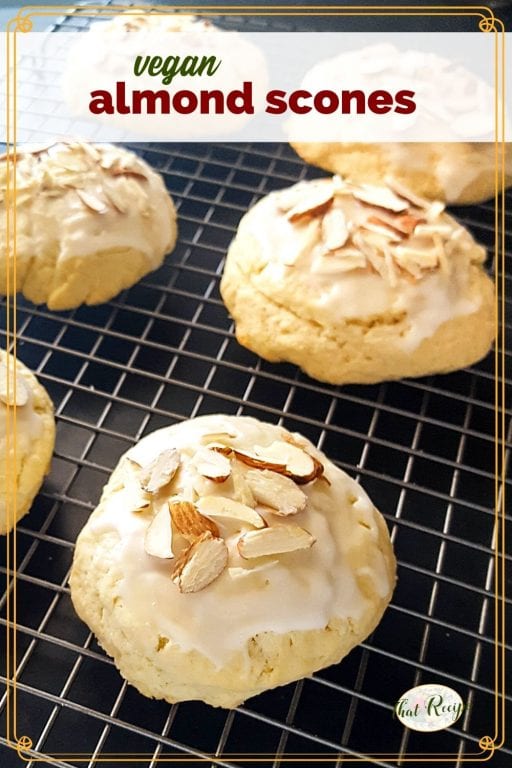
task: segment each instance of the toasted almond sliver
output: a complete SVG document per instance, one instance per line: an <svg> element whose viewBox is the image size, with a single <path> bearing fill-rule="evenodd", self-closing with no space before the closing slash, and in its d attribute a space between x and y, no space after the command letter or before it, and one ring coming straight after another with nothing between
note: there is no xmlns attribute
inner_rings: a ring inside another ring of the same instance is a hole
<svg viewBox="0 0 512 768"><path fill-rule="evenodd" d="M292 479L277 473L266 470L249 470L246 475L246 479L258 503L268 506L275 515L286 516L295 514L305 508L308 498Z"/></svg>
<svg viewBox="0 0 512 768"><path fill-rule="evenodd" d="M212 450L216 450L227 455L233 453L239 461L255 469L270 470L289 477L299 484L303 484L311 482L320 476L323 472L323 465L317 460L301 448L283 440L279 440L266 447L256 447L253 452L243 451L223 446L212 446Z"/></svg>
<svg viewBox="0 0 512 768"><path fill-rule="evenodd" d="M364 203L395 212L399 212L406 211L409 207L409 202L398 196L388 188L370 185L353 186L352 192L353 196Z"/></svg>
<svg viewBox="0 0 512 768"><path fill-rule="evenodd" d="M305 529L293 524L277 525L243 534L238 541L237 545L240 556L247 559L308 549L315 543L315 538Z"/></svg>
<svg viewBox="0 0 512 768"><path fill-rule="evenodd" d="M132 512L140 512L150 508L152 501L151 496L142 490L138 481L131 471L130 474L126 473L123 483L127 504Z"/></svg>
<svg viewBox="0 0 512 768"><path fill-rule="evenodd" d="M445 204L439 201L434 201L425 212L425 217L427 222L430 223L434 222L445 210Z"/></svg>
<svg viewBox="0 0 512 768"><path fill-rule="evenodd" d="M83 204L89 209L96 213L102 214L106 213L109 209L107 203L96 196L83 190L79 189L75 189L76 194L80 199Z"/></svg>
<svg viewBox="0 0 512 768"><path fill-rule="evenodd" d="M180 465L181 459L179 452L174 448L170 448L161 452L150 462L146 465L142 466L139 471L139 479L142 489L151 494L155 493L165 486L171 481Z"/></svg>
<svg viewBox="0 0 512 768"><path fill-rule="evenodd" d="M332 207L327 211L322 220L321 227L322 240L329 251L333 251L344 246L348 239L349 234L344 213L340 208Z"/></svg>
<svg viewBox="0 0 512 768"><path fill-rule="evenodd" d="M226 567L228 560L228 550L223 539L213 537L210 532L206 531L190 545L187 549L183 551L177 559L171 578L177 585L182 593L188 593L197 592L203 589L219 577Z"/></svg>
<svg viewBox="0 0 512 768"><path fill-rule="evenodd" d="M23 407L28 401L28 389L23 379L14 369L15 362L13 360L9 370L9 376L6 364L0 364L0 401L9 406Z"/></svg>
<svg viewBox="0 0 512 768"><path fill-rule="evenodd" d="M360 225L366 230L381 235L390 241L400 242L402 238L401 234L394 229L392 229L383 221L378 218L372 216Z"/></svg>
<svg viewBox="0 0 512 768"><path fill-rule="evenodd" d="M262 528L266 526L264 519L252 508L235 500L226 497L209 495L203 497L195 503L201 514L211 518L212 517L226 518L244 523L256 528Z"/></svg>
<svg viewBox="0 0 512 768"><path fill-rule="evenodd" d="M193 541L206 532L208 532L215 537L219 537L219 529L215 523L200 513L194 503L187 501L170 501L169 508L173 525L177 532L183 536L189 541Z"/></svg>
<svg viewBox="0 0 512 768"><path fill-rule="evenodd" d="M395 217L393 221L393 226L400 232L406 235L412 235L415 231L417 226L421 223L426 219L415 216L412 214L404 214Z"/></svg>
<svg viewBox="0 0 512 768"><path fill-rule="evenodd" d="M308 186L304 181L299 183L289 188L281 190L277 194L276 200L278 209L284 213L286 213L296 206L303 198Z"/></svg>
<svg viewBox="0 0 512 768"><path fill-rule="evenodd" d="M230 445L233 440L239 436L239 434L232 431L231 432L225 431L220 431L218 432L207 433L201 436L200 442L209 448L210 444L225 445Z"/></svg>
<svg viewBox="0 0 512 768"><path fill-rule="evenodd" d="M207 448L200 448L197 452L194 458L195 465L200 475L216 483L223 483L231 476L231 465L229 459L220 452L211 450Z"/></svg>
<svg viewBox="0 0 512 768"><path fill-rule="evenodd" d="M317 215L323 213L329 208L333 201L333 188L331 183L319 183L308 185L298 203L294 207L290 209L287 215L288 219L292 222L297 221L305 217Z"/></svg>
<svg viewBox="0 0 512 768"><path fill-rule="evenodd" d="M172 549L172 532L171 517L168 509L163 505L154 517L146 530L144 542L144 547L147 554L161 558L169 559L174 557Z"/></svg>
<svg viewBox="0 0 512 768"><path fill-rule="evenodd" d="M245 479L245 474L237 461L233 461L232 464L231 480L232 484L232 492L234 499L245 505L254 508L256 505L256 501L248 484Z"/></svg>
<svg viewBox="0 0 512 768"><path fill-rule="evenodd" d="M391 176L386 176L384 180L388 187L401 197L407 200L415 206L421 209L426 209L431 205L430 201L417 195L405 185Z"/></svg>
<svg viewBox="0 0 512 768"><path fill-rule="evenodd" d="M434 234L438 234L442 236L449 237L452 233L454 229L452 225L445 223L441 223L434 224L418 224L414 230L414 234L418 236L430 236Z"/></svg>

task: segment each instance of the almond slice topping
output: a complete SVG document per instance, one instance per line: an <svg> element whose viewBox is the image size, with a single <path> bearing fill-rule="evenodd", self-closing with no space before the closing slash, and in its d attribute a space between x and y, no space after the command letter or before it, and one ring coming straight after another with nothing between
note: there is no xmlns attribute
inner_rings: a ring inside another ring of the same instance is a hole
<svg viewBox="0 0 512 768"><path fill-rule="evenodd" d="M124 489L128 504L131 511L136 512L140 512L150 507L152 501L151 496L142 490L137 480L130 474L125 477L122 486Z"/></svg>
<svg viewBox="0 0 512 768"><path fill-rule="evenodd" d="M171 578L177 585L182 593L190 593L197 592L203 589L219 577L226 567L228 559L228 549L223 539L212 536L210 532L206 531L190 545L187 549L183 551L177 559Z"/></svg>
<svg viewBox="0 0 512 768"><path fill-rule="evenodd" d="M431 202L417 195L411 190L403 184L391 176L386 176L384 180L388 187L400 196L408 201L415 206L421 209L427 209Z"/></svg>
<svg viewBox="0 0 512 768"><path fill-rule="evenodd" d="M153 494L157 492L171 481L181 463L181 457L178 451L174 447L163 451L147 464L141 467L139 473L139 481L142 489L148 493Z"/></svg>
<svg viewBox="0 0 512 768"><path fill-rule="evenodd" d="M209 495L203 497L197 501L196 505L202 515L209 517L214 517L227 518L248 524L257 529L262 528L266 526L264 519L252 508L246 505L226 497Z"/></svg>
<svg viewBox="0 0 512 768"><path fill-rule="evenodd" d="M292 222L299 220L303 218L320 214L324 212L329 208L333 201L333 186L329 183L312 185L305 188L303 194L300 199L287 214L288 219Z"/></svg>
<svg viewBox="0 0 512 768"><path fill-rule="evenodd" d="M9 406L23 407L28 401L28 390L26 385L21 376L11 368L8 375L8 369L6 365L0 363L0 401ZM14 360L12 365L14 366Z"/></svg>
<svg viewBox="0 0 512 768"><path fill-rule="evenodd" d="M238 437L238 433L231 432L225 431L210 433L203 434L200 439L201 443L206 445L206 447L209 447L211 443L216 444L225 445L229 445L232 441L234 439Z"/></svg>
<svg viewBox="0 0 512 768"><path fill-rule="evenodd" d="M231 476L231 465L229 459L221 453L207 448L198 449L195 462L197 470L202 476L216 483L223 483Z"/></svg>
<svg viewBox="0 0 512 768"><path fill-rule="evenodd" d="M146 530L144 541L144 546L146 553L152 556L160 558L169 559L174 557L172 549L172 532L171 517L168 509L163 505L154 517Z"/></svg>
<svg viewBox="0 0 512 768"><path fill-rule="evenodd" d="M397 213L405 211L409 208L409 202L398 196L388 188L370 185L353 186L352 192L353 196L364 203L389 210Z"/></svg>
<svg viewBox="0 0 512 768"><path fill-rule="evenodd" d="M266 447L256 447L253 453L248 452L223 446L211 446L212 449L228 455L233 453L238 460L250 467L263 470L270 470L289 477L299 484L306 484L318 478L323 472L323 466L320 462L300 448L283 440L279 440Z"/></svg>
<svg viewBox="0 0 512 768"><path fill-rule="evenodd" d="M100 214L105 214L109 209L107 203L96 196L92 194L79 189L75 189L75 192L85 206L94 212Z"/></svg>
<svg viewBox="0 0 512 768"><path fill-rule="evenodd" d="M349 233L346 222L346 218L343 211L340 208L334 207L327 211L322 220L321 228L322 238L325 245L329 251L333 251L344 246L348 239Z"/></svg>
<svg viewBox="0 0 512 768"><path fill-rule="evenodd" d="M270 508L273 513L282 516L293 515L305 508L307 501L307 497L294 481L290 478L268 470L249 470L246 475L246 479L258 503L265 505Z"/></svg>
<svg viewBox="0 0 512 768"><path fill-rule="evenodd" d="M315 542L315 538L305 529L293 524L277 525L259 530L248 532L242 535L238 541L237 545L240 556L246 559L250 559L270 555L286 553L310 548Z"/></svg>
<svg viewBox="0 0 512 768"><path fill-rule="evenodd" d="M176 531L189 541L193 541L207 532L215 537L219 537L219 530L217 525L199 512L194 503L187 501L170 501L169 508L173 525Z"/></svg>
<svg viewBox="0 0 512 768"><path fill-rule="evenodd" d="M304 450L290 442L283 440L278 440L273 442L270 446L263 448L256 447L255 452L258 457L264 458L266 463L276 462L280 465L285 464L285 469L281 473L292 479L299 484L306 484L316 479L323 473L324 467L320 462ZM275 470L270 466L261 467L261 468Z"/></svg>

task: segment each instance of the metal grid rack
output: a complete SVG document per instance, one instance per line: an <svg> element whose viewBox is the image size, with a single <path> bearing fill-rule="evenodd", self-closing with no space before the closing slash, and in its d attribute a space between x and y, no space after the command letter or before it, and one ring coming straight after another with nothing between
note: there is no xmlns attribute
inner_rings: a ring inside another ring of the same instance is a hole
<svg viewBox="0 0 512 768"><path fill-rule="evenodd" d="M494 388L492 355L469 369L449 375L370 386L331 387L313 381L289 364L271 365L239 346L217 290L226 249L246 208L266 193L320 173L301 162L287 145L139 145L132 147L162 174L179 210L179 243L162 268L105 305L58 313L18 301L19 358L35 371L55 402L59 435L52 470L29 515L18 525L18 732L30 735L37 753L85 753L92 759L106 753L149 755L140 765L152 768L162 755L211 756L211 765L242 766L234 754L269 753L264 765L280 765L280 758L299 753L329 757L329 768L344 764L344 755L448 753L461 757L478 751L478 738L493 731L493 480ZM126 684L71 607L67 583L74 542L120 455L144 434L169 423L213 411L253 415L302 432L361 483L382 510L390 528L399 564L399 579L393 601L376 631L340 664L297 683L262 694L233 711L218 710L196 702L171 706L144 698ZM393 716L393 706L404 691L423 682L440 682L454 687L468 704L462 720L446 731L422 734L404 729ZM494 211L491 204L455 211L492 253ZM21 764L16 754L0 744L1 765L10 768ZM511 764L512 750L504 748L492 761L497 768ZM375 764L393 767L401 762L383 755ZM49 764L65 767L84 763L53 759ZM0 602L3 645L6 594ZM0 707L5 732L5 678ZM84 20L60 20L69 26Z"/></svg>

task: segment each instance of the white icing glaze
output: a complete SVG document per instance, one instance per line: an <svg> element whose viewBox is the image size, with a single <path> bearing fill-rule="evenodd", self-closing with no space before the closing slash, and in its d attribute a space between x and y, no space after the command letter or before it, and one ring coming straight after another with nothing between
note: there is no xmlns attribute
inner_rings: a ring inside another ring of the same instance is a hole
<svg viewBox="0 0 512 768"><path fill-rule="evenodd" d="M0 456L4 457L7 449L7 427L9 418L9 429L11 433L11 451L13 450L12 431L14 424L14 414L16 419L16 452L18 456L29 453L34 440L38 440L43 428L43 420L34 407L34 393L27 380L23 378L27 394L27 402L22 406L11 406L7 415L8 407L0 399ZM0 350L0 367L7 368L5 363L6 353ZM11 374L15 367L14 358L10 357L9 370ZM18 376L20 375L18 366Z"/></svg>
<svg viewBox="0 0 512 768"><path fill-rule="evenodd" d="M351 241L346 246L349 257L341 258L342 249L334 254L327 253L321 238L321 214L291 222L280 202L287 191L269 194L253 207L240 222L237 238L254 238L260 249L256 265L247 259L245 249L240 249L237 263L258 291L301 316L336 330L351 320L368 320L380 316L405 316L408 329L401 335L397 333L395 343L406 350L412 351L426 338L432 336L439 326L449 319L476 311L480 305L481 297L470 290L470 264L483 261L486 252L454 219L443 213L433 214L430 224L447 231L441 236L445 254L444 269L439 262L435 268L420 268L418 279L399 269L393 272L393 280L368 268L359 268L361 252ZM349 194L335 195L333 206L343 210L351 234L370 216L382 216L382 209L362 203ZM431 237L412 234L391 247L410 247L424 253L428 260L435 249ZM294 188L307 190L313 185L331 184L330 180L301 183ZM355 259L356 268L350 268L350 259Z"/></svg>
<svg viewBox="0 0 512 768"><path fill-rule="evenodd" d="M386 134L390 140L402 141L421 140L465 141L468 136L487 141L492 140L494 129L494 90L485 81L458 63L431 52L415 50L400 50L389 42L360 48L320 62L307 71L300 86L313 93L323 89L340 90L340 78L349 72L351 90L361 89L365 94L383 89L393 93L403 89L413 91L418 109L410 115L388 115ZM355 140L371 142L378 133L380 116L369 115L361 128L356 116L347 114L339 123L339 141L346 141L347 132L361 138ZM306 122L309 138L297 128L305 121L291 117L287 128L290 136L296 135L298 140L318 141L328 139L322 127L328 120L320 115L314 115ZM414 163L415 147L406 148L407 155ZM338 139L334 135L330 140Z"/></svg>
<svg viewBox="0 0 512 768"><path fill-rule="evenodd" d="M171 487L159 493L152 514L130 512L130 492L115 483L88 525L95 536L114 533L120 538L111 555L123 576L116 585L117 596L150 636L165 635L185 650L197 649L219 666L258 632L284 633L295 630L322 629L332 617L358 619L369 604L358 583L359 576L367 581L370 572L376 595L385 598L391 587L383 555L376 545L377 537L376 511L365 493L351 478L328 462L308 443L300 438L309 451L325 461L325 473L332 485L320 480L302 487L308 498L307 509L291 517L291 521L309 530L318 539L310 550L266 558L268 568L259 561L242 560L235 546L241 531L232 522L216 520L229 549L229 567L204 590L191 594L181 594L171 579L172 561L149 556L144 549L144 534L153 514L166 502L170 492L189 499L196 476L191 459L205 434L234 430L239 436L230 442L234 448L249 450L256 445L265 446L289 434L281 428L248 418L221 416L207 416L157 431L140 441L126 456L142 464L162 449L174 446L181 452L183 465ZM229 496L233 489L231 480L218 484L205 480L205 493ZM124 457L120 471L131 472L130 463ZM278 518L277 522L287 526L287 518ZM246 471L241 462L236 465Z"/></svg>
<svg viewBox="0 0 512 768"><path fill-rule="evenodd" d="M162 180L148 165L131 152L111 145L87 145L78 143L58 143L40 151L31 152L20 147L16 163L17 183L17 260L28 260L38 256L43 259L56 252L58 261L111 249L134 248L145 255L149 269L158 267L162 257L173 244L175 211ZM4 161L0 166L0 195L3 199L6 183L6 166ZM0 212L0 241L6 241L6 216ZM93 205L103 206L102 212L92 210L87 201ZM1 200L0 207L5 209L5 201Z"/></svg>

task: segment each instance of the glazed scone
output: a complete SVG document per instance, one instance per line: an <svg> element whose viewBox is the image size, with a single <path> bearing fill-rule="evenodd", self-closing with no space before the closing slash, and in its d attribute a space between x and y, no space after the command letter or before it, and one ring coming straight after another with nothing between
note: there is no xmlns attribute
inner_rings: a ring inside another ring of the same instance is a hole
<svg viewBox="0 0 512 768"><path fill-rule="evenodd" d="M104 490L101 500L77 540L70 580L74 608L115 662L122 675L144 695L173 702L198 699L215 706L233 707L264 690L290 682L340 660L376 627L391 597L395 581L395 561L386 524L360 486L300 435L250 417L213 416L199 417L149 434L122 457Z"/></svg>
<svg viewBox="0 0 512 768"><path fill-rule="evenodd" d="M55 427L52 403L46 391L30 370L12 356L0 349L0 533L4 534L13 529L16 522L28 512L49 468L55 440Z"/></svg>
<svg viewBox="0 0 512 768"><path fill-rule="evenodd" d="M414 93L417 103L421 105L422 122L417 121L419 110L412 114L377 116L369 124L369 135L364 137L358 122L349 139L345 138L349 121L354 128L360 116L343 115L339 122L339 132L328 140L322 120L332 120L334 116L308 115L304 128L300 127L302 118L291 118L287 126L290 143L302 159L311 164L361 183L382 184L389 178L406 185L419 195L431 200L440 200L452 204L472 204L487 200L495 196L496 174L496 151L494 139L494 91L482 80L456 62L429 52L397 49L394 45L382 44L362 48L319 63L306 74L301 87L314 92L328 87L338 92L344 73L350 73L350 81L366 93L388 88L392 82ZM506 144L505 169L505 184L512 184L512 153ZM372 136L381 126L376 123L385 119L388 140L377 143Z"/></svg>
<svg viewBox="0 0 512 768"><path fill-rule="evenodd" d="M46 303L51 310L62 310L107 301L161 265L164 257L174 246L177 234L175 208L161 177L132 152L112 145L95 145L78 142L58 143L31 151L20 148L17 154L16 239L16 289L35 304ZM6 247L7 163L4 155L0 162L0 290L5 293L7 282L7 254L11 260L11 282L14 274L12 236L10 249Z"/></svg>
<svg viewBox="0 0 512 768"><path fill-rule="evenodd" d="M443 212L443 203L429 203L398 185L393 188L357 185L336 177L301 183L262 198L241 220L235 239L230 246L221 285L222 298L235 321L238 342L270 361L287 361L297 364L312 377L332 384L366 383L452 371L475 362L487 354L494 338L494 285L481 266L486 252L458 222Z"/></svg>

